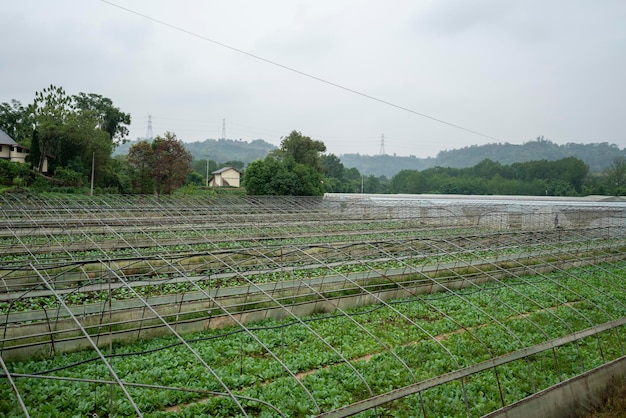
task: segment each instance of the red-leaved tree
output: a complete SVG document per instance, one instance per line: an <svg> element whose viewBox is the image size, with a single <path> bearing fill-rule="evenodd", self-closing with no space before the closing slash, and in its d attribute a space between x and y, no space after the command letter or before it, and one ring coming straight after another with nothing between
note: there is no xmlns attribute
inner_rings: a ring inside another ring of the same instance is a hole
<svg viewBox="0 0 626 418"><path fill-rule="evenodd" d="M192 171L192 155L186 150L182 141L177 138L175 134L166 131L163 137L157 136L151 144L146 141L141 141L133 145L129 151L128 158L128 166L134 192L143 194L155 192L159 194L170 194L183 185L187 177Z"/></svg>

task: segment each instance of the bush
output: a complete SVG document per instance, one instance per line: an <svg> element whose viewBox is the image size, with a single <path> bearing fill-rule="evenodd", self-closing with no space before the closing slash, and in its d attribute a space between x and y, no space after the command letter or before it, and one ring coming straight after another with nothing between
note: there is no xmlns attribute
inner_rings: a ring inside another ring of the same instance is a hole
<svg viewBox="0 0 626 418"><path fill-rule="evenodd" d="M2 184L9 185L15 185L14 178L21 178L23 182L30 175L30 169L27 163L12 162L4 159L0 159L0 177Z"/></svg>
<svg viewBox="0 0 626 418"><path fill-rule="evenodd" d="M83 175L79 172L63 167L58 167L55 171L54 175L55 179L59 180L63 186L81 187L83 184Z"/></svg>

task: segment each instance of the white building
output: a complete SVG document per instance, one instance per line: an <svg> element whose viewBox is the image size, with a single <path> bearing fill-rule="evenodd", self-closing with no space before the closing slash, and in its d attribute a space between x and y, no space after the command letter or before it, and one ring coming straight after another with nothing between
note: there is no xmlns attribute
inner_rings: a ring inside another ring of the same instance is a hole
<svg viewBox="0 0 626 418"><path fill-rule="evenodd" d="M14 162L26 163L26 156L29 155L29 149L25 147L20 145L11 138L7 133L0 129L0 158ZM47 158L45 158L43 167L41 172L46 173L48 170L48 163Z"/></svg>
<svg viewBox="0 0 626 418"><path fill-rule="evenodd" d="M229 167L225 167L212 172L213 176L209 182L209 186L214 187L240 187L240 182L241 172L235 168Z"/></svg>

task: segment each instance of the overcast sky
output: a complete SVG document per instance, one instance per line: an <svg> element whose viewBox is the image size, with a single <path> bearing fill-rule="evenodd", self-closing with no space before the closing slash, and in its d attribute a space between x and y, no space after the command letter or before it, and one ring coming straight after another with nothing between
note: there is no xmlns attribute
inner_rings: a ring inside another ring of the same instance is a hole
<svg viewBox="0 0 626 418"><path fill-rule="evenodd" d="M63 87L68 94L96 93L110 98L119 109L131 114L130 140L146 136L150 113L155 136L170 130L186 143L221 137L224 124L227 139L264 139L276 145L294 129L325 143L329 152L339 155L347 153L379 154L384 134L384 152L398 155L435 156L439 151L496 142L523 143L542 135L558 144L608 142L626 148L626 0L477 0L469 1L379 0L185 0L111 0L114 5L98 0L25 0L3 2L0 14L0 103L16 99L27 105L33 101L35 93L52 84Z"/></svg>

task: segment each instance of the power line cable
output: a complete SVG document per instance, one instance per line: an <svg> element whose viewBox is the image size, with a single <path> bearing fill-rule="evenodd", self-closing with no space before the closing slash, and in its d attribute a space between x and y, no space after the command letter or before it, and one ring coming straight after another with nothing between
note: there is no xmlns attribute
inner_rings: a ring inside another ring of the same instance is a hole
<svg viewBox="0 0 626 418"><path fill-rule="evenodd" d="M215 40L191 31L125 7L119 5L107 0L101 0L102 2L154 22L214 44L267 63L287 70L312 79L343 90L369 99L437 122L452 127L480 136L497 141L502 142L501 139L440 119L376 97L324 79L282 64Z"/></svg>

